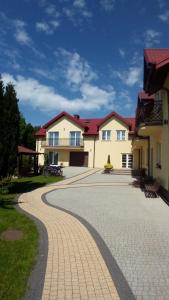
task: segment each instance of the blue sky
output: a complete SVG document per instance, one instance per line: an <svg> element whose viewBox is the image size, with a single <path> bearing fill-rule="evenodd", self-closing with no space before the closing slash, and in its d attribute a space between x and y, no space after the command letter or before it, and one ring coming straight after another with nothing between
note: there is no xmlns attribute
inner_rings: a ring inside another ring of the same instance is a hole
<svg viewBox="0 0 169 300"><path fill-rule="evenodd" d="M78 113L83 117L101 117L113 110L125 116L134 116L138 91L142 89L143 53L143 48L169 48L168 36L169 28L169 5L167 0L59 0L0 0L0 72L5 83L13 82L18 95L20 108L27 121L35 125L40 125L46 122L61 111L66 111L72 114Z"/></svg>

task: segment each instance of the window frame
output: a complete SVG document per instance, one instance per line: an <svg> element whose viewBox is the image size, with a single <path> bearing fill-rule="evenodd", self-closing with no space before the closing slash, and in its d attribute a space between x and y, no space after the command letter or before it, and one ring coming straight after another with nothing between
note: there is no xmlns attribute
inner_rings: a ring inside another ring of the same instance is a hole
<svg viewBox="0 0 169 300"><path fill-rule="evenodd" d="M116 140L119 141L126 141L126 130L116 130ZM124 136L123 134L124 132Z"/></svg>
<svg viewBox="0 0 169 300"><path fill-rule="evenodd" d="M110 141L111 139L111 130L102 130L102 141Z"/></svg>

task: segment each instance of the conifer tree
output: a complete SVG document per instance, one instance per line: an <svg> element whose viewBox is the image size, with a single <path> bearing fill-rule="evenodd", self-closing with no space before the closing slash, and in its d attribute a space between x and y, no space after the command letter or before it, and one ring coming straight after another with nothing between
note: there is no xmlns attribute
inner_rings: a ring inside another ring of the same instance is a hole
<svg viewBox="0 0 169 300"><path fill-rule="evenodd" d="M4 112L5 114L4 109L5 109L4 104L4 87L3 82L0 77L0 178L1 176L1 172L3 167L4 155L4 134L5 136L4 129L5 129L4 126Z"/></svg>
<svg viewBox="0 0 169 300"><path fill-rule="evenodd" d="M0 140L2 135L2 142L3 142L1 150L0 155L2 154L3 160L1 163L0 174L0 178L5 177L13 175L15 169L17 165L17 151L19 135L19 118L18 99L17 99L15 90L12 84L10 82L6 87L2 97L2 125L3 131L1 131Z"/></svg>

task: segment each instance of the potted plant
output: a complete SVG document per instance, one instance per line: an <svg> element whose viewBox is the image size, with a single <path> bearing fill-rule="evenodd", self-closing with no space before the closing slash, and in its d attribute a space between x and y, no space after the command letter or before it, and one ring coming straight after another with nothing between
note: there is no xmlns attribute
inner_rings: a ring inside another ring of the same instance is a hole
<svg viewBox="0 0 169 300"><path fill-rule="evenodd" d="M108 155L107 163L104 165L104 173L110 173L112 171L113 167L113 165L111 163L110 159L110 155Z"/></svg>

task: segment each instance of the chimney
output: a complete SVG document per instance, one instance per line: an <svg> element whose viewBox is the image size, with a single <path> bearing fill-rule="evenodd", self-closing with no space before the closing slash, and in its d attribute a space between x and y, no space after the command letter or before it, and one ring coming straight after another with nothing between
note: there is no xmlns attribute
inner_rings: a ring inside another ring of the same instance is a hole
<svg viewBox="0 0 169 300"><path fill-rule="evenodd" d="M74 114L74 118L78 120L80 117L78 114Z"/></svg>

